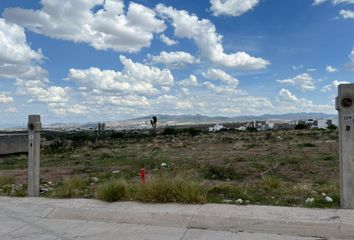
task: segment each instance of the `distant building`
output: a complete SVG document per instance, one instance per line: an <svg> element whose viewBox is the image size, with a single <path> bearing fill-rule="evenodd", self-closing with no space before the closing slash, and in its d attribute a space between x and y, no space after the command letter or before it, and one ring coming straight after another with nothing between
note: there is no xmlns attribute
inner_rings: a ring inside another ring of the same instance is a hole
<svg viewBox="0 0 354 240"><path fill-rule="evenodd" d="M216 132L221 130L225 127L222 125L217 124L213 127L209 127L209 132Z"/></svg>
<svg viewBox="0 0 354 240"><path fill-rule="evenodd" d="M235 129L241 131L245 131L248 129L246 127L242 126L239 127Z"/></svg>

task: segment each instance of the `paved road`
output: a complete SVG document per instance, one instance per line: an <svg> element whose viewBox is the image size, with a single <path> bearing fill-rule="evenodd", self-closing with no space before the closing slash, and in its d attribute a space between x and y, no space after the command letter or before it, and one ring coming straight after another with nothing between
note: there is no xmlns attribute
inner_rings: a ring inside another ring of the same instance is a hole
<svg viewBox="0 0 354 240"><path fill-rule="evenodd" d="M245 240L279 240L346 239L354 240L354 210L326 210L278 207L253 206L219 205L215 204L197 205L162 204L142 204L133 202L105 203L101 201L82 199L59 200L40 198L16 198L0 197L0 240L16 239L33 240L57 240L80 239L100 240L111 239L134 240L232 240L240 239Z"/></svg>

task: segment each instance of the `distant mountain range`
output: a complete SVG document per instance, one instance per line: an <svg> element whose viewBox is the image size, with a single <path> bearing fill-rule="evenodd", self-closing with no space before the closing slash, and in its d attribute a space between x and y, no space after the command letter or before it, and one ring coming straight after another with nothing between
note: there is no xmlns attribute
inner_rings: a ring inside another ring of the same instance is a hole
<svg viewBox="0 0 354 240"><path fill-rule="evenodd" d="M291 113L287 114L268 114L257 116L251 115L247 116L227 117L220 116L212 117L198 114L194 115L156 115L159 125L183 125L206 124L220 123L233 122L258 121L264 120L283 121L301 120L314 119L330 119L337 118L337 115L333 115L321 113ZM130 129L150 127L150 120L152 119L152 115L148 115L150 116L145 116L126 120L108 121L105 122L108 128L109 127L121 129ZM58 128L62 127L67 128L95 128L98 124L95 122L89 122L91 123L78 124L80 123L60 124L52 124L47 127Z"/></svg>
<svg viewBox="0 0 354 240"><path fill-rule="evenodd" d="M337 115L334 115L322 113L303 113L272 114L266 114L258 116L254 115L243 116L229 117L218 116L214 117L196 114L197 115L156 115L159 121L170 121L181 122L179 121L188 122L201 122L199 123L208 122L233 122L237 121L237 122L257 120L259 121L264 120L283 120L283 121L315 119L330 119L337 118ZM146 116L142 117L130 119L124 121L149 121L152 116Z"/></svg>
<svg viewBox="0 0 354 240"><path fill-rule="evenodd" d="M279 121L306 120L307 119L332 119L337 118L337 115L326 114L322 113L307 113L302 112L302 113L273 114L268 114L256 116L256 115L229 117L218 116L214 117L207 116L198 114L194 115L156 115L159 125L177 125L204 124L234 122L242 122L255 120L256 121L266 120ZM145 116L126 120L108 121L105 122L108 127L121 128L128 128L130 129L135 128L139 128L150 127L150 119L152 118L152 114L148 116ZM62 123L44 124L45 127L58 129L63 128L94 128L97 126L97 122L88 122L86 123ZM10 125L4 125L0 127L6 128L10 128Z"/></svg>

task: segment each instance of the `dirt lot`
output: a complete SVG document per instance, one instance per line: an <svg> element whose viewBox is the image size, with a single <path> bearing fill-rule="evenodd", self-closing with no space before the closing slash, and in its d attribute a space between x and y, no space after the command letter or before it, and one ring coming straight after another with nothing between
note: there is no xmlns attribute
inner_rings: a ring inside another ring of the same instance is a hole
<svg viewBox="0 0 354 240"><path fill-rule="evenodd" d="M93 197L95 185L108 179L117 178L133 182L139 182L139 170L144 167L147 173L148 178L156 175L164 177L179 176L201 183L207 190L207 198L209 202L221 202L249 204L262 204L317 207L339 207L339 170L337 130L303 130L296 131L243 132L229 131L214 133L161 133L156 136L132 137L113 136L92 140L85 140L50 139L50 144L42 149L41 162L41 181L44 187L50 189L44 195L51 196L50 191L61 185L64 178L68 176L78 176L86 179L87 186L81 197ZM5 185L17 185L22 184L25 190L26 178L26 155L21 155L0 157L0 194L7 195L20 195L25 193L18 193L12 188L1 187L1 182Z"/></svg>

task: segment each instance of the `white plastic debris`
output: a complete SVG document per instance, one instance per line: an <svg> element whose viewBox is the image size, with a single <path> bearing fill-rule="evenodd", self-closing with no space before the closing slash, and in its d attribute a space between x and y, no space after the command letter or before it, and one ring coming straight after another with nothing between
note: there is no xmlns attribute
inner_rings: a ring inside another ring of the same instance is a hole
<svg viewBox="0 0 354 240"><path fill-rule="evenodd" d="M91 181L95 183L99 182L99 179L97 177L93 177L92 176Z"/></svg>
<svg viewBox="0 0 354 240"><path fill-rule="evenodd" d="M332 203L333 201L333 199L331 197L327 196L325 198L326 202Z"/></svg>
<svg viewBox="0 0 354 240"><path fill-rule="evenodd" d="M237 199L235 202L238 204L242 204L243 202L243 200L241 199Z"/></svg>
<svg viewBox="0 0 354 240"><path fill-rule="evenodd" d="M161 163L161 167L167 167L167 163Z"/></svg>
<svg viewBox="0 0 354 240"><path fill-rule="evenodd" d="M312 204L314 202L314 198L312 196L311 198L307 198L305 202L307 204Z"/></svg>
<svg viewBox="0 0 354 240"><path fill-rule="evenodd" d="M326 193L322 193L322 196L325 197L328 195Z"/></svg>
<svg viewBox="0 0 354 240"><path fill-rule="evenodd" d="M121 172L118 170L116 170L111 172L114 174L117 174Z"/></svg>

